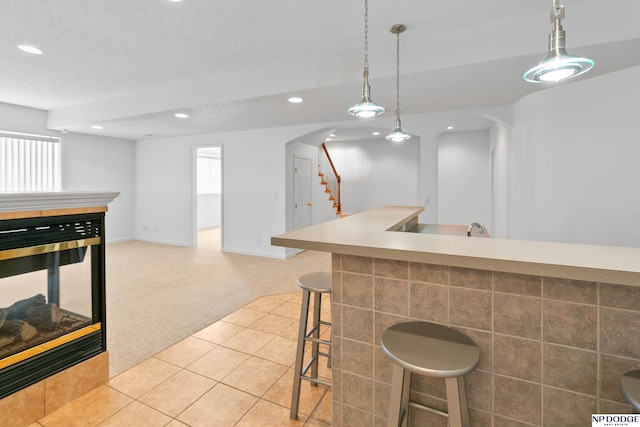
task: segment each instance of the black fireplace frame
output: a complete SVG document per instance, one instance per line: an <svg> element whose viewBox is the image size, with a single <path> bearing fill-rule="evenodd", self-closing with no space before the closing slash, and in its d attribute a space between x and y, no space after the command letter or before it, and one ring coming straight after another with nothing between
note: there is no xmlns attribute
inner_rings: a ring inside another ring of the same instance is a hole
<svg viewBox="0 0 640 427"><path fill-rule="evenodd" d="M0 221L0 293L2 284L2 278L13 273L9 270L16 268L8 263L2 258L11 258L16 252L26 247L53 248L62 243L77 242L79 247L89 247L91 254L91 292L92 306L91 329L83 334L55 347L0 369L0 398L5 397L99 354L107 350L106 339L106 278L105 269L104 212L13 219ZM72 254L55 257L55 266L40 255L32 255L42 258L35 263L39 269L48 268L48 285L49 299L56 294L56 268L65 263L64 258L74 257L73 250L68 250ZM53 250L61 254L65 250ZM83 246L88 240L91 244Z"/></svg>

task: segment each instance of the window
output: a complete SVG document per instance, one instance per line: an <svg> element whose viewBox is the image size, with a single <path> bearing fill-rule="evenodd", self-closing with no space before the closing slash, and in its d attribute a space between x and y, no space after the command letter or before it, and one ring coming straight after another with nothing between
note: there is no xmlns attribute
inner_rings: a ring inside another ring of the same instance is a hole
<svg viewBox="0 0 640 427"><path fill-rule="evenodd" d="M61 147L60 138L5 132L0 132L0 191L41 192L61 191Z"/></svg>

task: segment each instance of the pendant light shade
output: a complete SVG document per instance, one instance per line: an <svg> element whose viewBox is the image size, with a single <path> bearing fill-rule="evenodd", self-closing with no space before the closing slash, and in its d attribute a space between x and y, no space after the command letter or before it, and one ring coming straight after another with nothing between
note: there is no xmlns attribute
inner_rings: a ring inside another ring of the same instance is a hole
<svg viewBox="0 0 640 427"><path fill-rule="evenodd" d="M371 100L371 91L368 78L369 76L368 51L368 0L365 0L364 11L364 56L363 79L362 100L358 103L347 110L349 114L359 117L370 118L384 113L385 109Z"/></svg>
<svg viewBox="0 0 640 427"><path fill-rule="evenodd" d="M395 142L401 142L410 139L410 135L402 131L401 127L400 112L400 70L399 66L400 60L400 46L399 35L406 30L406 26L402 24L396 24L391 29L392 33L396 34L397 43L396 44L396 95L396 121L394 130L389 134L385 136L385 139Z"/></svg>
<svg viewBox="0 0 640 427"><path fill-rule="evenodd" d="M528 70L523 77L526 81L535 83L556 82L583 74L590 70L594 65L594 61L590 59L568 54L566 50L565 32L563 29L561 21L565 16L564 6L559 4L559 0L553 0L553 8L551 12L551 21L553 25L552 31L549 37L549 52L546 58L536 66Z"/></svg>

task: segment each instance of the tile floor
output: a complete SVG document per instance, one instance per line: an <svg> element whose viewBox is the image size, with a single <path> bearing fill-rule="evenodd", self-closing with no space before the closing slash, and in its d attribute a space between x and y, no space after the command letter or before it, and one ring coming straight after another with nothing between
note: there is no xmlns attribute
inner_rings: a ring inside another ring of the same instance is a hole
<svg viewBox="0 0 640 427"><path fill-rule="evenodd" d="M29 427L106 427L125 426L129 427L182 426L199 427L314 426L325 427L331 425L331 389L320 385L315 387L303 380L298 421L288 419L300 312L301 293L262 297L117 376L104 385L38 421ZM321 357L319 376L329 380L332 374ZM323 301L322 318L330 320L329 303ZM322 336L327 339L331 331L325 329Z"/></svg>

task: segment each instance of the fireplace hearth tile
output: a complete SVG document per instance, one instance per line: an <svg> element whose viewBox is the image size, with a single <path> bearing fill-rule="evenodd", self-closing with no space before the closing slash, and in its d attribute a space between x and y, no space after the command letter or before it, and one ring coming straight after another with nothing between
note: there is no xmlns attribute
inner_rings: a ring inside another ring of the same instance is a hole
<svg viewBox="0 0 640 427"><path fill-rule="evenodd" d="M55 412L39 420L40 424L46 427L92 426L97 425L129 404L134 400L110 387L103 385L67 405Z"/></svg>
<svg viewBox="0 0 640 427"><path fill-rule="evenodd" d="M82 396L95 389L109 380L109 361L108 352L103 352L97 356L65 370L43 381L45 390L44 403L46 416L72 401Z"/></svg>
<svg viewBox="0 0 640 427"><path fill-rule="evenodd" d="M35 421L44 416L44 384L41 382L17 392L5 398L0 400L0 427L12 427L26 425Z"/></svg>

